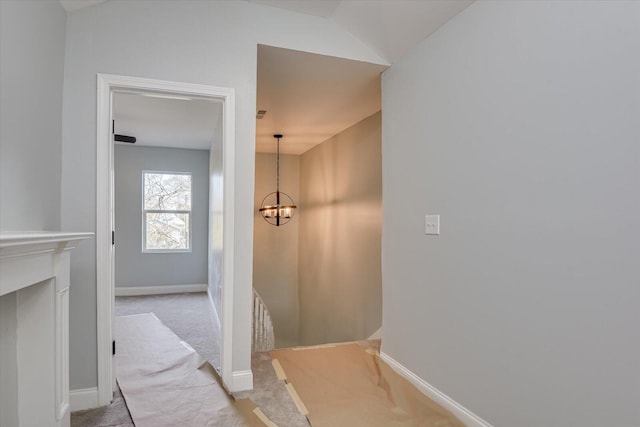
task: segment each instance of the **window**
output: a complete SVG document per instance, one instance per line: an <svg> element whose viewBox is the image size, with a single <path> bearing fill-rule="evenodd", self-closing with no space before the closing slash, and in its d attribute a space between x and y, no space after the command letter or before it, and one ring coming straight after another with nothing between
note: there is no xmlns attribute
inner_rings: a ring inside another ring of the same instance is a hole
<svg viewBox="0 0 640 427"><path fill-rule="evenodd" d="M192 178L190 173L176 172L143 171L143 252L191 252L191 232Z"/></svg>

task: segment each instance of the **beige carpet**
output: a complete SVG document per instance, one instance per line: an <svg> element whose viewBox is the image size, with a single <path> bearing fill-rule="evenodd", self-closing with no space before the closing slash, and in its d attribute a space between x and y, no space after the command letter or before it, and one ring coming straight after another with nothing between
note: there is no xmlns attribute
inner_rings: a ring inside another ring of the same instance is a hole
<svg viewBox="0 0 640 427"><path fill-rule="evenodd" d="M206 293L189 293L162 295L126 297L117 297L115 305L116 316L154 312L161 321L215 366L219 360L219 326L211 320L214 315L211 309ZM269 418L280 427L309 427L307 420L298 411L281 382L277 380L271 364L271 359L267 353L254 353L252 357L252 368L254 376L254 390L235 394L240 398L248 398L261 408ZM73 412L71 416L71 427L134 427L133 423L121 393L117 390L112 404L98 408Z"/></svg>
<svg viewBox="0 0 640 427"><path fill-rule="evenodd" d="M183 341L168 328L152 313L116 317L114 334L118 339L118 351L115 357L116 377L136 427L172 427L176 426L239 427L251 426L264 427L265 423L261 419L262 414L249 399L236 400L226 392L212 366L188 344Z"/></svg>

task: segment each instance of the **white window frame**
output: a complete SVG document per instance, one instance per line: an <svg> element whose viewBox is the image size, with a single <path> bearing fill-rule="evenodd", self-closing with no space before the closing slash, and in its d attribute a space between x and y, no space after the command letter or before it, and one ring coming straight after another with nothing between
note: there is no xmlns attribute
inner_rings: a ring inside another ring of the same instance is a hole
<svg viewBox="0 0 640 427"><path fill-rule="evenodd" d="M194 199L193 182L193 176L191 172L168 171L148 170L142 170L141 178L142 182L141 205L142 203L142 253L192 253L192 230L193 226L192 215ZM171 210L145 209L145 173L154 174L179 175L186 175L190 176L191 186L190 190L191 194L191 210ZM187 243L189 248L183 249L149 249L146 245L146 237L147 227L146 214L148 213L165 213L188 214L188 222L189 226Z"/></svg>

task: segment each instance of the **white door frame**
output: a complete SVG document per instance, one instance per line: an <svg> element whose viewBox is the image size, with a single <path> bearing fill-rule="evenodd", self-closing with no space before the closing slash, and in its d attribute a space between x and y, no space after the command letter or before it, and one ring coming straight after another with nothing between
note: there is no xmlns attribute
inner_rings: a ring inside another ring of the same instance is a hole
<svg viewBox="0 0 640 427"><path fill-rule="evenodd" d="M233 88L227 88L107 74L97 74L97 92L96 201L96 263L97 285L97 328L98 406L111 403L113 396L112 333L114 289L114 255L112 243L112 234L114 219L113 181L114 163L111 122L112 117L112 95L114 91L122 90L194 96L220 100L223 104L223 251L221 334L221 374L223 382L227 387L232 386L233 377L232 366L232 334L233 302L234 204L235 124L235 92Z"/></svg>

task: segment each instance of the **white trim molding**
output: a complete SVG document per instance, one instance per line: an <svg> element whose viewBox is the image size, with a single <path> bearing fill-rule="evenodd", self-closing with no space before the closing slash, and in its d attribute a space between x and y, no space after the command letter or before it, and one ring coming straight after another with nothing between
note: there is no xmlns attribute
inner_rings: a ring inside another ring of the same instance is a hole
<svg viewBox="0 0 640 427"><path fill-rule="evenodd" d="M135 296L154 295L171 294L186 293L207 292L207 284L186 284L168 285L146 286L129 286L116 284L115 289L115 296Z"/></svg>
<svg viewBox="0 0 640 427"><path fill-rule="evenodd" d="M238 392L247 390L251 390L253 387L253 375L251 370L245 370L241 371L232 371L232 382L229 387L231 392Z"/></svg>
<svg viewBox="0 0 640 427"><path fill-rule="evenodd" d="M454 400L431 385L385 353L381 351L380 358L392 368L396 372L414 385L420 391L425 395L449 411L468 427L493 427L489 423L473 413Z"/></svg>
<svg viewBox="0 0 640 427"><path fill-rule="evenodd" d="M114 165L113 156L113 144L111 132L112 100L114 91L143 94L148 93L186 96L212 99L223 103L223 130L222 134L223 162L223 256L221 317L221 375L223 383L232 390L233 381L232 362L233 315L234 301L234 233L235 153L235 89L229 88L135 77L104 74L97 74L96 175L96 242L97 314L98 404L103 405L109 404L113 396L114 377L111 351L114 291L114 255L112 241L112 233L114 221L113 178Z"/></svg>
<svg viewBox="0 0 640 427"><path fill-rule="evenodd" d="M112 234L114 221L113 162L113 144L111 139L112 121L112 97L111 80L98 75L97 83L96 162L96 278L97 354L98 406L111 404L115 382L111 351L113 337L112 333L114 290L114 268L115 264L112 241Z"/></svg>
<svg viewBox="0 0 640 427"><path fill-rule="evenodd" d="M70 252L82 240L92 237L93 233L1 231L0 236L0 297L15 292L14 326L0 330L0 341L7 337L7 350L11 358L16 357L14 380L0 383L0 393L13 395L12 404L5 407L9 415L1 419L19 420L21 425L60 427L68 426L70 417L69 390L69 300L70 278Z"/></svg>
<svg viewBox="0 0 640 427"><path fill-rule="evenodd" d="M93 388L78 389L70 391L70 404L72 412L83 410L90 409L98 407L98 391L97 387L91 387Z"/></svg>

